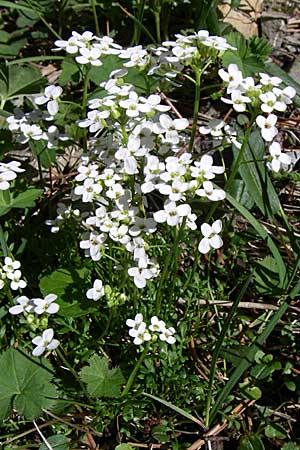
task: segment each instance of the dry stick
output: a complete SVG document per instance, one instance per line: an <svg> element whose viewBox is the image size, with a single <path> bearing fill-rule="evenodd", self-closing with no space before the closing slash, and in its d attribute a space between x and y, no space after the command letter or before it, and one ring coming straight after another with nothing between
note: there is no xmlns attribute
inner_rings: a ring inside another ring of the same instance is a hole
<svg viewBox="0 0 300 450"><path fill-rule="evenodd" d="M2 443L0 443L1 446L5 446L9 444L14 441L19 439L34 432L36 432L36 428L31 428L31 429L5 441ZM56 420L52 420L48 422L39 426L39 430L40 429L51 426L55 423L56 423Z"/></svg>
<svg viewBox="0 0 300 450"><path fill-rule="evenodd" d="M189 448L188 446L188 450L195 450L199 449L204 445L205 445L208 439L206 438L214 437L219 434L219 433L225 429L228 423L228 419L225 419L222 424L218 424L209 431L204 435L204 439L202 438L193 443ZM255 402L255 400L245 400L245 401L236 406L232 411L231 414L232 415L234 414L240 416L248 407L252 406Z"/></svg>
<svg viewBox="0 0 300 450"><path fill-rule="evenodd" d="M73 428L86 433L88 432L92 432L95 435L99 437L103 437L103 434L98 432L95 430L87 427L83 427L78 425L73 424L70 422L64 419L57 416L51 412L47 410L43 409L44 412L48 415L52 417L58 421L63 423Z"/></svg>
<svg viewBox="0 0 300 450"><path fill-rule="evenodd" d="M163 92L159 91L160 96L171 108L171 109L177 117L181 119L183 117L177 109L172 102Z"/></svg>

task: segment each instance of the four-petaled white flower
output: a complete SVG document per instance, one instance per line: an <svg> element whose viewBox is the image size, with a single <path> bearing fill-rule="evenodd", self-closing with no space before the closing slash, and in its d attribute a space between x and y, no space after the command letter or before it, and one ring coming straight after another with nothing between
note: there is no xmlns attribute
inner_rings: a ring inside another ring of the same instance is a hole
<svg viewBox="0 0 300 450"><path fill-rule="evenodd" d="M57 339L53 339L54 333L53 329L51 328L50 328L45 330L42 334L42 336L36 336L32 341L32 343L37 346L36 347L31 353L35 356L40 356L47 350L53 350L57 348L59 344L59 342Z"/></svg>
<svg viewBox="0 0 300 450"><path fill-rule="evenodd" d="M102 282L100 279L96 279L93 284L93 288L89 289L86 294L86 297L91 300L96 301L103 297L105 293L104 287Z"/></svg>
<svg viewBox="0 0 300 450"><path fill-rule="evenodd" d="M16 301L19 304L9 308L9 313L13 315L17 315L26 312L30 313L28 312L32 311L33 307L32 302L28 297L24 296L21 296L16 299Z"/></svg>
<svg viewBox="0 0 300 450"><path fill-rule="evenodd" d="M281 165L281 164L288 165L289 165L291 161L290 156L284 153L282 153L280 144L278 142L274 142L270 145L269 150L270 154L272 158L271 163L272 170L275 172L279 172Z"/></svg>
<svg viewBox="0 0 300 450"><path fill-rule="evenodd" d="M159 210L153 214L154 220L158 223L162 223L167 222L168 225L172 226L176 226L181 222L181 218L187 216L191 214L191 209L190 205L186 204L182 204L177 206L175 202L166 200L164 204L164 210Z"/></svg>
<svg viewBox="0 0 300 450"><path fill-rule="evenodd" d="M261 134L264 140L268 142L272 141L277 134L279 130L275 127L277 120L277 116L273 114L269 114L267 118L261 115L257 115L256 122L258 126L261 130Z"/></svg>
<svg viewBox="0 0 300 450"><path fill-rule="evenodd" d="M44 299L36 298L32 299L33 304L35 305L34 312L39 315L44 313L53 314L57 313L59 309L59 305L54 301L57 299L57 295L53 294L48 294Z"/></svg>
<svg viewBox="0 0 300 450"><path fill-rule="evenodd" d="M223 242L219 234L221 232L222 228L222 224L221 220L217 220L210 226L209 224L205 223L204 222L201 226L201 231L204 237L200 242L198 246L198 250L202 253L205 254L209 252L211 248L215 249L219 249L223 244Z"/></svg>
<svg viewBox="0 0 300 450"><path fill-rule="evenodd" d="M61 87L52 85L51 86L47 86L45 89L44 95L36 97L34 101L35 101L36 104L41 105L47 103L47 109L48 111L51 116L55 116L57 113L59 109L58 101L57 101L63 91Z"/></svg>

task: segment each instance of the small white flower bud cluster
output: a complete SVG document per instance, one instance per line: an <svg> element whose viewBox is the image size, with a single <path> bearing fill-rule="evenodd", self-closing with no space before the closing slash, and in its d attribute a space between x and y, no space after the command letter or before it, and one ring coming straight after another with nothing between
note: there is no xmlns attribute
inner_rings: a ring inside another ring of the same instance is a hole
<svg viewBox="0 0 300 450"><path fill-rule="evenodd" d="M169 344L173 344L176 342L176 338L174 336L176 330L172 327L167 328L165 322L161 320L160 321L156 315L151 318L151 323L148 328L144 320L142 314L138 313L134 319L126 319L126 325L130 328L129 333L130 337L134 338L133 343L136 345L140 345L148 341L155 339L156 333L159 335L160 340Z"/></svg>
<svg viewBox="0 0 300 450"><path fill-rule="evenodd" d="M282 87L283 81L278 77L270 76L265 73L260 73L258 82L252 77L244 77L236 64L229 64L227 71L220 69L219 74L227 87L226 92L230 95L230 99L222 97L223 102L232 105L233 109L238 112L244 112L248 111L252 112L256 109L260 109L262 113L256 116L256 123L260 130L263 139L269 146L269 150L271 157L271 167L273 171L278 172L282 164L287 165L290 163L290 158L287 154L283 154L281 150L281 145L277 142L272 142L279 132L276 127L277 117L276 113L286 111L296 94L295 90L292 86Z"/></svg>

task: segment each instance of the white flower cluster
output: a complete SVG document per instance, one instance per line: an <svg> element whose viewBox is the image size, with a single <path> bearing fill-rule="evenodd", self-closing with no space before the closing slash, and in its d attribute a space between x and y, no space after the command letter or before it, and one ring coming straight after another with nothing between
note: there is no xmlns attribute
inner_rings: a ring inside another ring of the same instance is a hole
<svg viewBox="0 0 300 450"><path fill-rule="evenodd" d="M16 178L18 173L25 172L23 171L25 170L20 167L21 163L16 161L12 161L8 163L6 163L0 162L0 190L4 191L10 188L10 183L8 183Z"/></svg>
<svg viewBox="0 0 300 450"><path fill-rule="evenodd" d="M57 217L53 220L48 219L45 223L50 226L51 226L51 232L53 233L57 233L60 229L64 223L72 219L75 219L76 221L80 220L81 216L80 210L76 208L74 210L71 205L67 205L63 202L58 202L57 207Z"/></svg>
<svg viewBox="0 0 300 450"><path fill-rule="evenodd" d="M126 72L112 72L109 80L102 85L107 91L107 96L89 101L90 110L96 115L87 114L87 119L79 121L79 126L86 127L93 133L105 129L111 132L109 138L104 133L94 139L90 157L84 157L75 179L78 184L74 190L74 194L81 198L83 203L90 204L94 213L84 220L84 226L88 229L80 243L80 248L84 249L86 255L96 261L100 260L110 239L122 245L133 255L134 266L127 269L137 288L145 288L147 281L158 275L159 269L155 261L149 258L146 250L149 236L155 232L158 224L165 223L172 227L180 226L183 222L188 229L197 230L196 220L197 216L192 212L191 203L195 196L206 201L219 201L225 199L225 192L212 183L215 176L224 173L224 167L214 165L212 155L203 155L198 161L194 161L191 154L182 150L187 138L185 131L188 126L187 118L173 119L167 112L168 107L161 104L160 95L151 95L147 98L138 96L133 86L124 82L120 75ZM146 215L147 194L158 191L165 198L162 209L155 212L150 216Z"/></svg>
<svg viewBox="0 0 300 450"><path fill-rule="evenodd" d="M256 115L256 123L260 130L262 138L268 143L271 143L278 133L278 129L276 128L277 118L276 112L285 112L289 104L292 104L292 100L295 96L296 92L294 88L289 86L284 88L281 87L283 81L278 77L270 76L265 73L260 73L258 82L252 77L244 77L236 64L230 64L227 71L220 69L219 74L227 87L227 93L231 98L221 97L224 103L231 104L234 110L238 112L244 112L248 110L260 109L263 114ZM281 164L289 165L290 159L288 155L282 153L280 144L274 141L269 147L269 151L272 159L271 164L272 169L277 173L280 169Z"/></svg>
<svg viewBox="0 0 300 450"><path fill-rule="evenodd" d="M5 285L5 280L9 280L9 285L11 290L16 291L16 290L25 288L27 284L22 278L22 274L20 270L21 264L20 262L9 257L4 257L4 263L0 269L0 289L3 289Z"/></svg>
<svg viewBox="0 0 300 450"><path fill-rule="evenodd" d="M46 105L48 111L43 111L38 109L25 113L19 108L15 108L13 115L6 118L9 130L15 133L17 142L25 144L31 141L45 141L48 149L50 149L58 147L60 141L65 141L69 139L68 135L60 133L56 125L52 124L49 125L49 122L53 121L59 110L59 97L62 93L62 87L51 85L46 87L43 95L39 95L34 98L34 102L38 105Z"/></svg>
<svg viewBox="0 0 300 450"><path fill-rule="evenodd" d="M30 299L25 296L21 296L16 298L16 305L9 308L9 313L13 315L25 314L26 315L34 313L38 315L47 314L56 314L59 309L59 305L54 301L57 299L57 295L53 294L49 294L44 298L34 298ZM53 329L49 328L43 332L42 336L37 336L31 341L37 347L31 352L35 356L40 356L46 350L53 350L59 345L59 341L53 338L54 334Z"/></svg>
<svg viewBox="0 0 300 450"><path fill-rule="evenodd" d="M126 325L130 328L129 335L134 338L133 343L136 345L140 345L148 341L155 339L155 334L151 334L150 332L158 334L160 340L169 344L173 344L176 342L176 338L174 336L176 330L172 327L167 328L165 322L161 320L160 321L156 315L151 318L151 323L148 329L142 314L138 313L134 319L126 319Z"/></svg>

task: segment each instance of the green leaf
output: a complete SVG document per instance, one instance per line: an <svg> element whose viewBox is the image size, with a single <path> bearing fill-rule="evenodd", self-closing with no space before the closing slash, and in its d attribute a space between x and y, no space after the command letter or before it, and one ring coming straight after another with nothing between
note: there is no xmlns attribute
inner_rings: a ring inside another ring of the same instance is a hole
<svg viewBox="0 0 300 450"><path fill-rule="evenodd" d="M274 295L275 293L279 294L278 286L279 282L278 269L275 259L269 255L262 260L258 262L255 271L254 275L255 283L255 287L258 292L262 294L267 294Z"/></svg>
<svg viewBox="0 0 300 450"><path fill-rule="evenodd" d="M0 96L6 100L14 98L18 96L31 94L35 94L40 92L42 87L46 84L46 80L41 74L38 70L33 67L11 66L6 66L5 64L1 64L0 67L1 74L0 87Z"/></svg>
<svg viewBox="0 0 300 450"><path fill-rule="evenodd" d="M44 296L48 295L49 293L53 293L60 296L64 293L68 286L74 283L73 277L70 271L62 268L53 272L49 275L44 276L40 281L39 286L41 291Z"/></svg>
<svg viewBox="0 0 300 450"><path fill-rule="evenodd" d="M133 446L132 448L129 444L122 443L124 444L120 444L116 446L114 450L133 450Z"/></svg>
<svg viewBox="0 0 300 450"><path fill-rule="evenodd" d="M169 402L165 400L148 393L144 393L144 395L155 400L173 410L184 417L196 423L202 427L204 425L203 424L200 420L193 416L189 413L181 408L176 406Z"/></svg>
<svg viewBox="0 0 300 450"><path fill-rule="evenodd" d="M29 145L34 154L39 160L42 166L43 167L47 169L56 161L56 151L54 148L48 149L45 141L41 140L39 141L31 141Z"/></svg>
<svg viewBox="0 0 300 450"><path fill-rule="evenodd" d="M62 72L59 78L59 84L63 86L65 86L68 82L73 81L74 83L78 81L77 77L78 78L80 73L78 64L74 61L74 59L69 57L65 57L61 66Z"/></svg>
<svg viewBox="0 0 300 450"><path fill-rule="evenodd" d="M282 439L286 437L286 433L287 434L285 429L279 425L275 424L274 425L268 424L270 425L267 425L264 431L265 431L265 435L269 438L277 438Z"/></svg>
<svg viewBox="0 0 300 450"><path fill-rule="evenodd" d="M244 76L251 76L255 74L260 71L265 71L264 58L257 54L252 53L249 42L238 32L232 32L225 36L228 42L238 50L228 50L224 52L222 59L223 64L226 68L231 64L236 64L242 72Z"/></svg>
<svg viewBox="0 0 300 450"><path fill-rule="evenodd" d="M43 191L42 189L33 188L29 188L24 192L18 194L12 198L11 205L14 208L21 208L34 207L35 205L35 201L42 195Z"/></svg>
<svg viewBox="0 0 300 450"><path fill-rule="evenodd" d="M229 192L240 204L249 210L253 207L254 203L253 199L250 195L243 180L239 179L234 179L230 187Z"/></svg>
<svg viewBox="0 0 300 450"><path fill-rule="evenodd" d="M31 420L40 415L43 409L49 409L53 407L54 402L56 395L56 388L50 382L52 375L47 369L33 362L30 358L25 356L15 349L11 348L0 355L0 421L10 416L15 409L19 415L26 417L25 419Z"/></svg>
<svg viewBox="0 0 300 450"><path fill-rule="evenodd" d="M89 366L83 368L80 373L80 377L87 385L87 390L91 396L100 397L109 397L111 398L120 396L120 387L125 382L124 378L120 369L118 368L109 369L107 359L96 355L89 359Z"/></svg>
<svg viewBox="0 0 300 450"><path fill-rule="evenodd" d="M244 391L248 398L254 399L256 400L260 399L262 395L262 391L256 386L252 386L254 387L248 387L244 389Z"/></svg>
<svg viewBox="0 0 300 450"><path fill-rule="evenodd" d="M285 264L282 258L278 249L273 241L270 237L267 232L252 214L245 208L234 199L231 195L227 193L226 197L227 199L253 227L261 238L265 240L269 248L272 253L277 265L279 276L280 282L279 287L283 289L286 285L287 279L287 274Z"/></svg>
<svg viewBox="0 0 300 450"><path fill-rule="evenodd" d="M252 433L245 434L247 435L241 437L238 444L238 450L266 450L262 441L257 435Z"/></svg>
<svg viewBox="0 0 300 450"><path fill-rule="evenodd" d="M69 450L69 446L68 444L69 440L66 436L62 435L54 435L46 438L48 443L50 444L53 450ZM39 448L39 450L49 450L45 444L43 442Z"/></svg>
<svg viewBox="0 0 300 450"><path fill-rule="evenodd" d="M282 448L281 450L300 450L300 445L296 444L298 443L292 442L288 442L290 443L285 443Z"/></svg>
<svg viewBox="0 0 300 450"><path fill-rule="evenodd" d="M40 197L43 191L40 189L30 188L25 191L21 193L15 193L12 195L9 190L4 191L0 191L0 216L5 214L13 208L20 208L35 207L35 200Z"/></svg>
<svg viewBox="0 0 300 450"><path fill-rule="evenodd" d="M265 217L270 218L280 210L280 203L276 192L269 176L263 160L265 152L265 146L259 131L257 130L251 134L247 145L243 154L243 159L239 167L239 173L245 184L248 192ZM236 158L237 158L239 151L236 147L233 147L233 151Z"/></svg>

